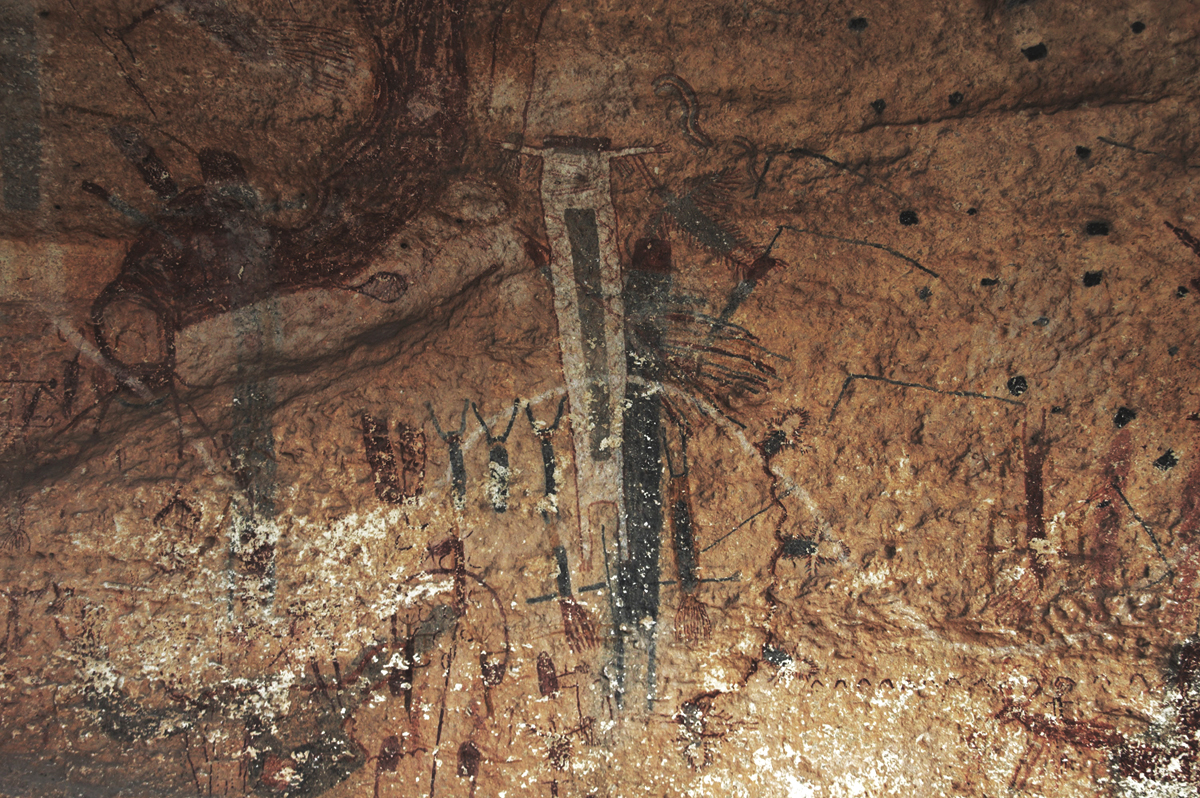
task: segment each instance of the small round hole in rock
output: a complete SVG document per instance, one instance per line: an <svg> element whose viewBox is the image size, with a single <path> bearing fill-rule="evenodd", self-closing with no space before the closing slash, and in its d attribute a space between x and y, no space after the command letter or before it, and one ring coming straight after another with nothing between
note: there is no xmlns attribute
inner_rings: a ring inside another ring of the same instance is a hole
<svg viewBox="0 0 1200 798"><path fill-rule="evenodd" d="M1168 449L1165 453L1155 460L1152 464L1158 469L1164 471L1169 470L1179 463L1178 458L1172 450Z"/></svg>
<svg viewBox="0 0 1200 798"><path fill-rule="evenodd" d="M1030 62L1041 60L1046 58L1048 54L1048 50L1044 43L1038 43L1038 44L1027 48L1023 48L1021 52Z"/></svg>

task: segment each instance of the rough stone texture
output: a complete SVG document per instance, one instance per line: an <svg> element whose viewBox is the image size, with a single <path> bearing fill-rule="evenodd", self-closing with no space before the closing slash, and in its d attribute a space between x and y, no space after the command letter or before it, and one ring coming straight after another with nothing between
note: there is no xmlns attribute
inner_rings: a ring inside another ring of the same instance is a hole
<svg viewBox="0 0 1200 798"><path fill-rule="evenodd" d="M13 796L288 795L1196 796L1200 777L1198 338L1200 223L1195 214L1200 5L1191 2L741 3L185 0L90 4L11 0L0 21L0 353L0 794Z"/></svg>

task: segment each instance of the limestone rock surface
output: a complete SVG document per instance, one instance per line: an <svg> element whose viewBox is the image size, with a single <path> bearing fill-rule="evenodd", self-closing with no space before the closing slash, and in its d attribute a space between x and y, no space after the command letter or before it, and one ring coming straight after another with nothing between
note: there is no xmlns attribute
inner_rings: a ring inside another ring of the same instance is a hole
<svg viewBox="0 0 1200 798"><path fill-rule="evenodd" d="M50 796L1188 796L1200 790L1200 335L1200 217L1200 4L1193 2L649 2L554 0L171 0L167 3L9 0L0 18L0 658L0 796Z"/></svg>

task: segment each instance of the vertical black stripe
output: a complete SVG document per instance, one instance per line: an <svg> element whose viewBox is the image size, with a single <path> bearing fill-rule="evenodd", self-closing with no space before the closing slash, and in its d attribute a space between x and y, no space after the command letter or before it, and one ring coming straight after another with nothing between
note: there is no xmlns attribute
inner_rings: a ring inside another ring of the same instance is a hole
<svg viewBox="0 0 1200 798"><path fill-rule="evenodd" d="M544 494L549 496L557 492L556 478L555 473L556 468L554 450L552 441L548 435L540 438L540 443L543 462L544 474Z"/></svg>
<svg viewBox="0 0 1200 798"><path fill-rule="evenodd" d="M242 382L236 387L232 413L231 452L234 468L243 496L233 520L233 531L237 541L238 559L246 573L262 579L262 586L272 593L274 588L274 545L260 541L261 527L276 517L276 462L272 424L274 405L273 387L269 380Z"/></svg>
<svg viewBox="0 0 1200 798"><path fill-rule="evenodd" d="M672 508L672 517L674 532L674 542L678 572L682 590L686 593L692 593L698 585L696 573L698 567L690 508L686 500L680 499L675 502Z"/></svg>
<svg viewBox="0 0 1200 798"><path fill-rule="evenodd" d="M4 0L0 5L0 178L3 182L3 201L6 209L18 211L37 210L41 200L40 182L42 142L40 76L35 8L31 0Z"/></svg>
<svg viewBox="0 0 1200 798"><path fill-rule="evenodd" d="M626 335L640 337L640 341L626 340L627 372L631 378L626 388L622 448L628 558L622 565L621 581L627 619L633 623L644 617L658 618L661 541L663 526L663 470L661 450L661 400L654 389L662 375L655 357L639 357L638 350L661 343L661 327L655 320L662 312L661 306L669 292L669 250L663 241L654 246L644 246L639 242L624 291L625 311L628 318L639 320L637 324L627 324Z"/></svg>
<svg viewBox="0 0 1200 798"><path fill-rule="evenodd" d="M564 547L560 545L554 548L553 553L558 567L557 584L557 589L560 597L570 597L572 593L571 580L568 562L566 552Z"/></svg>
<svg viewBox="0 0 1200 798"><path fill-rule="evenodd" d="M581 327L586 378L588 385L588 415L590 423L591 455L594 460L606 460L612 452L602 446L602 442L610 435L612 424L609 397L607 366L607 352L604 324L605 310L602 303L600 251L595 211L591 209L567 208L564 217L571 246L575 280L577 287L577 304Z"/></svg>

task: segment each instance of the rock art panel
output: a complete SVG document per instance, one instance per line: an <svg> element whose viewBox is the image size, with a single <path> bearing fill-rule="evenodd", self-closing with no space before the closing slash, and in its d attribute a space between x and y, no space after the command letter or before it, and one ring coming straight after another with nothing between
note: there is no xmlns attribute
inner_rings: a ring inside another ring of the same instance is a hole
<svg viewBox="0 0 1200 798"><path fill-rule="evenodd" d="M794 6L376 0L117 3L19 3L1 12L0 183L0 795L546 796L1191 795L1197 790L1197 419L1195 152L1199 10L1187 3L1102 7L999 2Z"/></svg>

